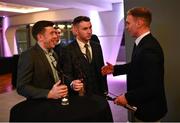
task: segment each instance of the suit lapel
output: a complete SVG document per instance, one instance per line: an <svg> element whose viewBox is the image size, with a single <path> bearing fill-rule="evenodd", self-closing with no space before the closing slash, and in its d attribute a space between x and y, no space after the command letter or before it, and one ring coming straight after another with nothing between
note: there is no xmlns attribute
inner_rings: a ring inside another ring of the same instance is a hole
<svg viewBox="0 0 180 123"><path fill-rule="evenodd" d="M83 53L82 53L78 44L76 40L74 44L75 53L77 54L77 58L80 58L84 60L82 61L86 61L88 64L88 62Z"/></svg>
<svg viewBox="0 0 180 123"><path fill-rule="evenodd" d="M95 64L97 67L100 63L101 65L101 58L103 60L102 54L103 56L100 44L98 44L94 42L90 42L92 50L92 60Z"/></svg>
<svg viewBox="0 0 180 123"><path fill-rule="evenodd" d="M135 57L137 49L137 47L135 43L134 44L134 45L132 53L132 58Z"/></svg>
<svg viewBox="0 0 180 123"><path fill-rule="evenodd" d="M152 36L151 33L142 38L138 45L139 46L136 46L135 50L133 47L132 58L132 59L136 56L138 55L141 50L140 50L142 46L143 48L143 45L148 41L146 39L150 36Z"/></svg>
<svg viewBox="0 0 180 123"><path fill-rule="evenodd" d="M96 46L95 46L93 42L90 42L91 47L92 51L92 61L98 61L94 59L99 59L97 58L98 50Z"/></svg>
<svg viewBox="0 0 180 123"><path fill-rule="evenodd" d="M44 68L43 69L47 68L49 73L49 76L50 74L53 79L54 79L53 73L51 67L47 58L42 48L37 44L36 43L36 47L35 45L37 52L38 57L39 56L41 61L44 65L43 64Z"/></svg>

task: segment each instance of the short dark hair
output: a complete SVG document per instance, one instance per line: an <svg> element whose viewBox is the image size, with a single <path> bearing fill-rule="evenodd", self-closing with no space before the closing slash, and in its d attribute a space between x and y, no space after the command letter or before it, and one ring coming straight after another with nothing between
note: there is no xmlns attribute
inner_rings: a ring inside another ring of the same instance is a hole
<svg viewBox="0 0 180 123"><path fill-rule="evenodd" d="M72 23L73 25L77 25L78 24L82 21L84 21L89 22L90 20L90 18L86 16L79 16L75 18L74 19Z"/></svg>
<svg viewBox="0 0 180 123"><path fill-rule="evenodd" d="M135 7L131 9L127 12L127 15L132 15L134 17L138 17L143 18L147 25L150 26L152 20L152 16L151 12L148 8L142 7Z"/></svg>
<svg viewBox="0 0 180 123"><path fill-rule="evenodd" d="M39 21L34 24L32 28L32 35L37 41L37 35L42 32L44 31L45 27L49 27L49 26L53 27L54 25L55 24L51 21L41 20L43 21Z"/></svg>
<svg viewBox="0 0 180 123"><path fill-rule="evenodd" d="M54 30L55 28L56 30L61 28L57 26L54 26Z"/></svg>

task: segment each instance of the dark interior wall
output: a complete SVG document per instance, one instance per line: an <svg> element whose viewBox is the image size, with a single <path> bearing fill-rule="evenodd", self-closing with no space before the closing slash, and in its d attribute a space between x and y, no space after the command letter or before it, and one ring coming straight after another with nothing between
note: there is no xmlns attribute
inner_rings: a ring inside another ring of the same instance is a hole
<svg viewBox="0 0 180 123"><path fill-rule="evenodd" d="M178 11L180 7L180 0L174 0L170 1L166 0L124 0L125 6L125 15L126 15L127 10L133 7L138 6L142 6L147 7L151 9L153 15L153 19L151 27L151 31L154 36L158 39L164 51L165 63L165 83L166 93L168 105L168 111L167 115L163 118L163 121L180 121L180 106L179 108L180 102L180 50L180 30L179 32L180 26L180 15ZM126 31L125 37L126 45L126 53L127 61L130 61L131 56L132 46L134 39L130 38ZM153 110L156 111L156 109Z"/></svg>
<svg viewBox="0 0 180 123"><path fill-rule="evenodd" d="M11 57L0 57L0 75L3 74L11 73L12 71L12 66L13 58Z"/></svg>

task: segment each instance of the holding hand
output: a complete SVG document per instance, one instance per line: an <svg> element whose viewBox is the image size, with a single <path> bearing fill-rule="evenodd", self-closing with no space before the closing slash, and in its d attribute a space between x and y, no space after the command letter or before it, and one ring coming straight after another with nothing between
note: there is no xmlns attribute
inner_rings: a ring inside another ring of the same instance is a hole
<svg viewBox="0 0 180 123"><path fill-rule="evenodd" d="M58 82L54 84L52 88L49 92L48 94L48 98L54 99L63 98L61 97L66 97L68 94L68 89L66 85L64 84L61 85L60 83L60 79Z"/></svg>
<svg viewBox="0 0 180 123"><path fill-rule="evenodd" d="M72 83L72 87L74 90L75 91L79 91L83 88L84 84L80 81L82 80L73 80Z"/></svg>
<svg viewBox="0 0 180 123"><path fill-rule="evenodd" d="M101 73L103 76L108 74L112 74L114 70L114 69L113 65L107 62L106 61L107 65L102 67L101 69Z"/></svg>
<svg viewBox="0 0 180 123"><path fill-rule="evenodd" d="M121 95L117 97L114 101L115 104L123 106L126 106L128 103L124 95Z"/></svg>

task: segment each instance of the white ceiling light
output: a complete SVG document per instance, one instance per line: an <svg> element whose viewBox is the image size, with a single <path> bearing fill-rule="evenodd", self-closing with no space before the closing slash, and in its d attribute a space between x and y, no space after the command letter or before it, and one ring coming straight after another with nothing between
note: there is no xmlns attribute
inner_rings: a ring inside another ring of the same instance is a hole
<svg viewBox="0 0 180 123"><path fill-rule="evenodd" d="M10 3L0 2L0 11L7 11L11 12L24 13L30 13L35 12L48 10L48 8L38 7L26 6L15 4Z"/></svg>

